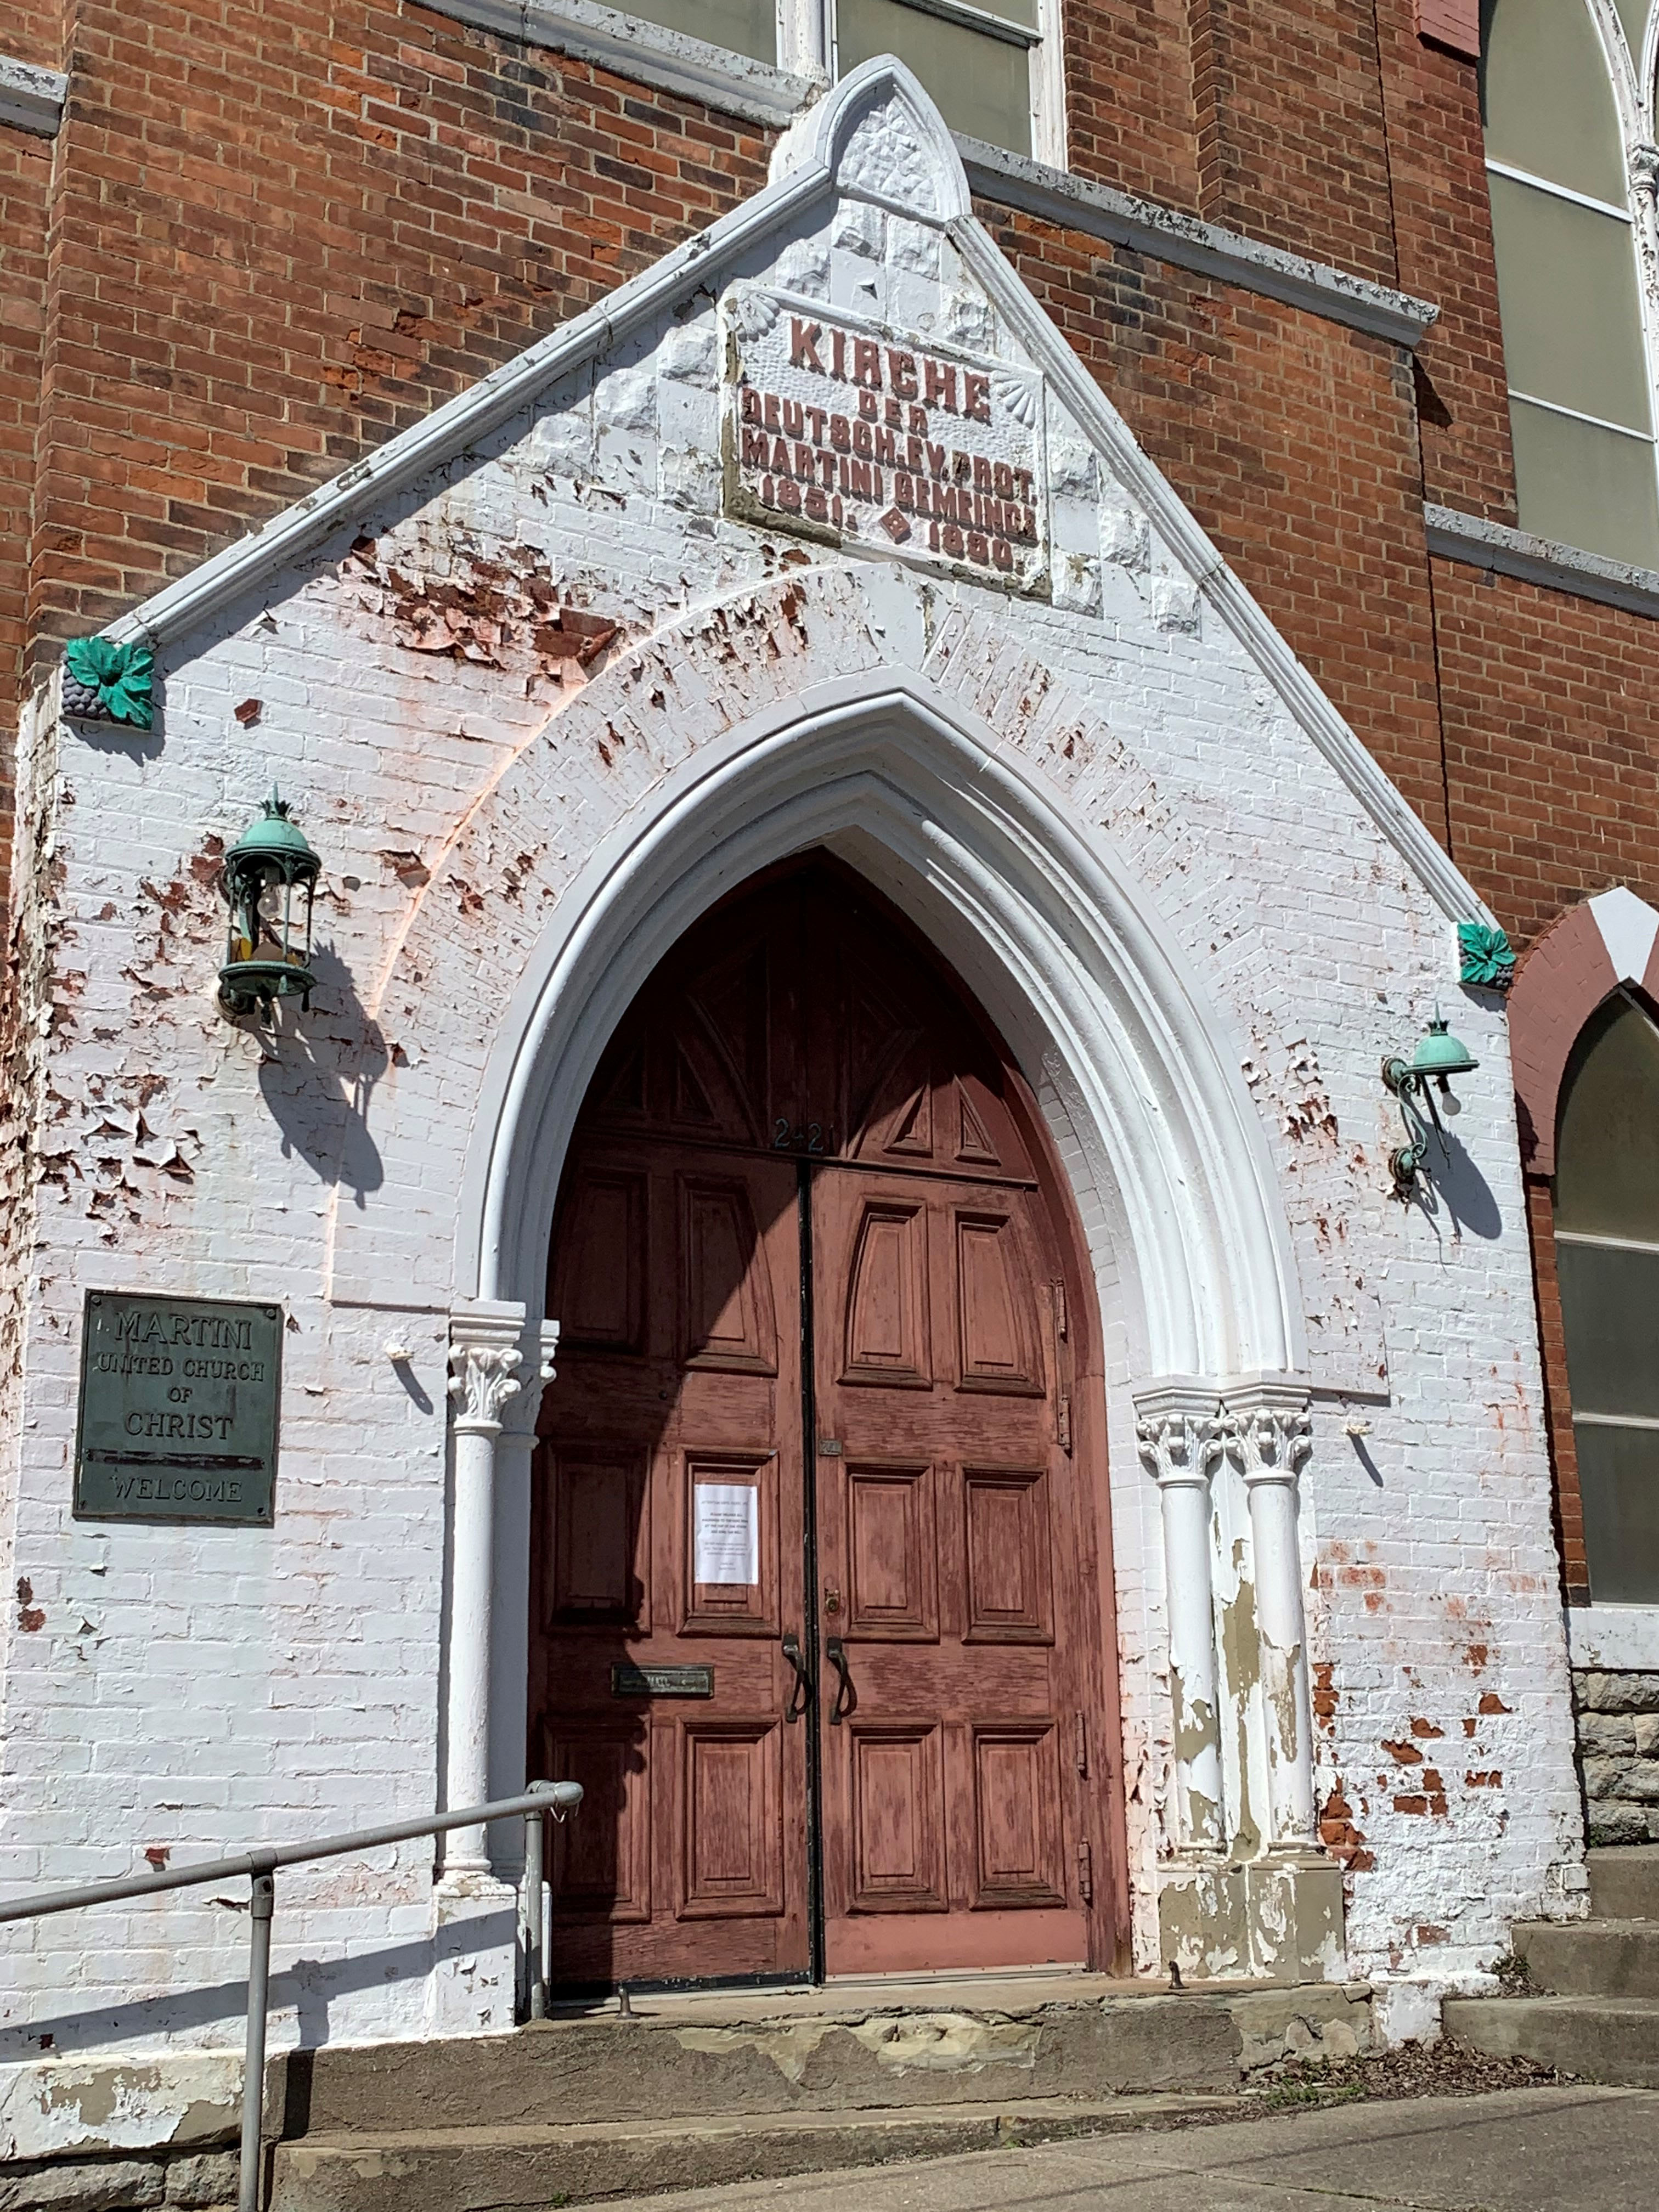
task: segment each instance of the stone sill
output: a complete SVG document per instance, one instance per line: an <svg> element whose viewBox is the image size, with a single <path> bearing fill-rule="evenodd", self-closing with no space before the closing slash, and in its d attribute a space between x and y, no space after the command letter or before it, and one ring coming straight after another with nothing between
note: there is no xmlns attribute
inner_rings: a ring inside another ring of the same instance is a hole
<svg viewBox="0 0 1659 2212"><path fill-rule="evenodd" d="M1659 1604L1650 1605L1603 1605L1566 1608L1565 1618L1571 1665L1576 1668L1610 1672L1659 1671Z"/></svg>
<svg viewBox="0 0 1659 2212"><path fill-rule="evenodd" d="M1414 349L1438 315L1437 306L1205 222L1197 218L960 135L957 141L974 191L985 198L1171 264L1301 308Z"/></svg>
<svg viewBox="0 0 1659 2212"><path fill-rule="evenodd" d="M38 136L55 137L61 125L69 80L63 74L0 55L0 125L8 125Z"/></svg>
<svg viewBox="0 0 1659 2212"><path fill-rule="evenodd" d="M1435 505L1425 505L1423 515L1430 554L1476 566L1548 588L1594 600L1650 618L1659 617L1659 574Z"/></svg>
<svg viewBox="0 0 1659 2212"><path fill-rule="evenodd" d="M787 126L823 88L823 82L791 73L588 0L421 0L432 11L530 45L569 54L625 76L706 104L750 122L778 128Z"/></svg>
<svg viewBox="0 0 1659 2212"><path fill-rule="evenodd" d="M973 190L981 197L1256 294L1267 296L1411 349L1419 343L1439 312L1429 303L975 139L959 136L957 142ZM422 0L432 11L505 36L584 59L617 73L766 127L785 127L823 89L823 81L790 73L640 20L592 0Z"/></svg>

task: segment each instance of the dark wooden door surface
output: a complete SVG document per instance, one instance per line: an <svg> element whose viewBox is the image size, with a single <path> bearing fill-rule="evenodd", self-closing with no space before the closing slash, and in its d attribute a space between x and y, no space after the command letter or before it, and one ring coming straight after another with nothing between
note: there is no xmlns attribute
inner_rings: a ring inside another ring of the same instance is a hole
<svg viewBox="0 0 1659 2212"><path fill-rule="evenodd" d="M1095 1504L1101 1478L1097 1348L1078 1341L1087 1297L1065 1200L1030 1100L950 979L857 878L817 856L732 897L691 932L624 1018L582 1111L555 1223L547 1310L562 1322L559 1377L543 1401L535 1477L530 1757L537 1771L585 1784L581 1816L554 1834L552 1976L564 1985L1115 1960L1124 1914L1099 1760L1114 1732L1115 1638Z"/></svg>

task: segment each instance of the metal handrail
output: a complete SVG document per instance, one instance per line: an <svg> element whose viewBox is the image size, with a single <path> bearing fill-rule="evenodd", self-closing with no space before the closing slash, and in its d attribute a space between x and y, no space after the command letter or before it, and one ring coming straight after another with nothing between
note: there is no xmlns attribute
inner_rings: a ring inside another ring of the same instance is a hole
<svg viewBox="0 0 1659 2212"><path fill-rule="evenodd" d="M520 1815L526 1817L526 1856L520 1916L525 1934L532 2018L545 2017L546 1993L542 1954L543 1820L547 1813L560 1820L580 1807L584 1791L579 1784L540 1782L514 1798L300 1844L264 1847L213 1861L94 1885L38 1893L0 1904L0 1924L245 1875L251 1882L250 1958L237 2212L259 2212L270 1942L276 1869Z"/></svg>

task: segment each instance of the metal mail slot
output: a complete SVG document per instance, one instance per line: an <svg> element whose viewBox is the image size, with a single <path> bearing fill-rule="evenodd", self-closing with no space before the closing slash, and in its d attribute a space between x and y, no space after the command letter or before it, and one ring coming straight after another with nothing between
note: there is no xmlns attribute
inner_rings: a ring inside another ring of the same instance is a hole
<svg viewBox="0 0 1659 2212"><path fill-rule="evenodd" d="M659 1698L663 1697L712 1698L714 1686L714 1667L704 1665L659 1666L642 1668L625 1663L613 1663L611 1672L611 1695L617 1697Z"/></svg>

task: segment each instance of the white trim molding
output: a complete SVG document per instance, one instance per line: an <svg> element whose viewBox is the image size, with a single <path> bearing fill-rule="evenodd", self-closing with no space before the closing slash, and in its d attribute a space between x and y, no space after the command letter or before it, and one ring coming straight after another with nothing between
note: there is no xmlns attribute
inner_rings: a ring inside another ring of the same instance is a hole
<svg viewBox="0 0 1659 2212"><path fill-rule="evenodd" d="M1169 264L1297 307L1414 350L1440 313L1437 306L1103 185L973 139L959 137L957 142L974 190L982 198L1017 209Z"/></svg>
<svg viewBox="0 0 1659 2212"><path fill-rule="evenodd" d="M1427 549L1431 555L1480 567L1541 586L1606 604L1650 618L1659 617L1659 574L1436 505L1425 505L1424 516Z"/></svg>
<svg viewBox="0 0 1659 2212"><path fill-rule="evenodd" d="M61 127L69 82L64 74L0 54L0 125L8 125L37 136L54 138Z"/></svg>
<svg viewBox="0 0 1659 2212"><path fill-rule="evenodd" d="M596 0L424 0L433 11L489 32L571 57L761 125L786 128L828 82L821 71L796 74L601 4Z"/></svg>
<svg viewBox="0 0 1659 2212"><path fill-rule="evenodd" d="M1619 1671L1659 1671L1659 1605L1602 1605L1565 1608L1565 1620L1571 1664L1575 1668Z"/></svg>

